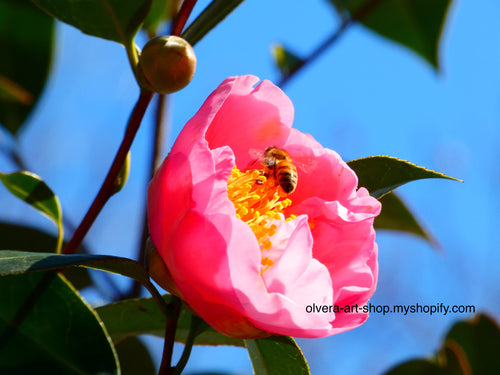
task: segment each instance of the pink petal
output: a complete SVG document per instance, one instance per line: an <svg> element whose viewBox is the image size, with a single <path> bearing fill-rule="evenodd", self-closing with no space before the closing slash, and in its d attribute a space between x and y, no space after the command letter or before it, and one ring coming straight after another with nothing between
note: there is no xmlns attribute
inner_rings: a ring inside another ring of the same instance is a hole
<svg viewBox="0 0 500 375"><path fill-rule="evenodd" d="M359 303L364 303L369 295L373 292L376 282L377 271L376 266L377 247L374 241L375 235L373 228L374 213L368 214L364 212L359 214L351 212L341 206L336 202L325 202L317 198L311 198L292 208L298 212L307 214L313 227L312 232L314 240L314 246L313 253L316 258L329 269L332 280L333 289L335 293L334 300L338 301L344 299L353 294L359 297ZM373 198L373 211L378 212L379 203ZM350 290L356 290L351 294Z"/></svg>
<svg viewBox="0 0 500 375"><path fill-rule="evenodd" d="M253 76L245 76L234 79L232 90L227 95L224 102L212 122L206 134L206 138L211 148L229 145L235 154L236 162L240 169L243 169L256 158L250 151L255 150L262 152L269 146L283 143L288 136L293 120L293 106L289 98L277 87L268 81L263 81L254 88L253 85L258 82L258 78Z"/></svg>
<svg viewBox="0 0 500 375"><path fill-rule="evenodd" d="M341 201L347 200L350 195L356 188L358 182L355 174L341 158L336 152L322 147L313 137L308 134L303 133L293 128L289 137L283 146L290 155L298 171L298 184L296 190L290 197L296 205L309 197L318 197L328 201L338 200Z"/></svg>

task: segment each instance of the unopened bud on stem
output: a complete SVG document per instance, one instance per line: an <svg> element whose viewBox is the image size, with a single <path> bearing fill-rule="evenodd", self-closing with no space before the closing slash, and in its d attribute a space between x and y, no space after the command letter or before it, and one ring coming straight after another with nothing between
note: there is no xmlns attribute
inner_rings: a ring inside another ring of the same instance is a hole
<svg viewBox="0 0 500 375"><path fill-rule="evenodd" d="M139 62L142 72L150 87L153 91L163 94L168 94L178 91L186 86L193 78L196 66L196 57L190 44L182 38L175 36L164 36L152 39L145 45L139 58Z"/></svg>

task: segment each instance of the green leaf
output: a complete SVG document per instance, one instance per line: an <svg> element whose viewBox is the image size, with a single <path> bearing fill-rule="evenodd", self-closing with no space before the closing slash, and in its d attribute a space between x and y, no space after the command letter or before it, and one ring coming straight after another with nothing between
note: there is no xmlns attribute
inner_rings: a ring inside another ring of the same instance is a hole
<svg viewBox="0 0 500 375"><path fill-rule="evenodd" d="M45 249L45 250L54 248L57 240L55 237L44 232L36 229L20 225L2 222L0 222L0 249L7 249L29 251L41 251L41 249Z"/></svg>
<svg viewBox="0 0 500 375"><path fill-rule="evenodd" d="M8 174L0 173L0 180L9 191L17 197L28 203L51 219L57 224L62 220L62 216L59 202L57 198L47 185L42 181L40 177L32 173L23 171Z"/></svg>
<svg viewBox="0 0 500 375"><path fill-rule="evenodd" d="M62 276L54 273L39 273L16 276L5 276L0 278L0 293L2 300L0 307L0 374L119 374L116 356L113 347L99 318Z"/></svg>
<svg viewBox="0 0 500 375"><path fill-rule="evenodd" d="M115 346L119 359L121 371L121 375L156 375L156 372L154 364L150 354L146 346L137 338L129 338L120 342Z"/></svg>
<svg viewBox="0 0 500 375"><path fill-rule="evenodd" d="M409 182L421 179L432 178L440 178L461 181L461 180L418 166L409 162L392 157L386 156L374 156L353 160L347 163L357 174L359 181L358 186L367 188L372 196L379 199L393 190L402 185Z"/></svg>
<svg viewBox="0 0 500 375"><path fill-rule="evenodd" d="M387 375L452 375L438 365L426 360L412 360L396 366L384 374Z"/></svg>
<svg viewBox="0 0 500 375"><path fill-rule="evenodd" d="M134 278L139 281L146 281L149 277L145 269L137 262L130 259L113 256L103 255L79 254L69 254L71 255L36 252L15 251L7 250L0 250L0 276L12 275L33 272L56 270L74 266L79 266L101 270L115 273Z"/></svg>
<svg viewBox="0 0 500 375"><path fill-rule="evenodd" d="M140 298L121 301L103 306L98 308L97 312L102 319L110 335L115 342L127 337L143 334L150 334L163 337L165 330L165 317L161 313L157 306L151 298ZM245 346L242 340L234 339L219 333L209 326L205 331L196 337L195 341L195 345L222 345ZM189 330L191 318L191 313L183 307L179 316L176 333L176 341L185 343ZM171 295L164 295L163 298L168 305L171 301Z"/></svg>
<svg viewBox="0 0 500 375"><path fill-rule="evenodd" d="M58 239L56 248L59 253L62 245L63 235L62 214L59 201L57 197L46 184L42 181L40 177L32 173L23 171L7 174L0 173L0 180L10 192L30 205L52 220L56 225L58 229Z"/></svg>
<svg viewBox="0 0 500 375"><path fill-rule="evenodd" d="M275 62L281 73L283 77L287 77L294 73L300 66L304 63L302 59L288 50L284 48L281 44L277 44L272 47L272 54Z"/></svg>
<svg viewBox="0 0 500 375"><path fill-rule="evenodd" d="M116 273L125 276L130 277L138 281L146 287L160 307L164 308L162 297L152 283L150 282L148 273L139 263L131 259L105 255L75 254L68 255L45 253L36 253L6 250L0 250L0 276L7 275L13 275L31 272L35 272L64 269L64 268L78 266ZM165 309L161 311L167 315L171 314L169 310Z"/></svg>
<svg viewBox="0 0 500 375"><path fill-rule="evenodd" d="M91 278L88 270L84 268L74 267L72 268L68 268L64 270L63 274L66 278L77 290L81 290L88 287L92 286L93 282Z"/></svg>
<svg viewBox="0 0 500 375"><path fill-rule="evenodd" d="M245 344L248 350L253 367L255 375L303 375L310 374L308 365L300 349L296 343L291 337L283 336L273 336L263 339L245 340Z"/></svg>
<svg viewBox="0 0 500 375"><path fill-rule="evenodd" d="M422 238L427 241L432 245L436 247L438 246L437 242L429 233L425 231L407 207L396 194L393 192L383 196L380 200L382 206L382 210L379 216L375 218L374 225L375 229L380 229L402 231L413 234Z"/></svg>
<svg viewBox="0 0 500 375"><path fill-rule="evenodd" d="M57 242L57 238L39 230L24 226L4 222L0 222L0 249L8 249L35 252L47 251L47 249L56 248L54 246ZM87 269L81 268L69 268L64 273L65 277L78 289L82 289L93 284L90 277Z"/></svg>
<svg viewBox="0 0 500 375"><path fill-rule="evenodd" d="M49 14L79 29L83 32L90 35L118 42L128 46L140 28L149 11L151 4L151 0L39 0L33 0L34 3Z"/></svg>
<svg viewBox="0 0 500 375"><path fill-rule="evenodd" d="M54 23L52 19L38 9L29 0L0 0L0 47L2 51L2 56L0 60L0 124L15 136L36 103L45 85L48 75L53 50L54 38Z"/></svg>
<svg viewBox="0 0 500 375"><path fill-rule="evenodd" d="M497 351L500 347L500 328L496 322L485 314L479 314L470 320L456 323L447 334L444 342L440 350L437 355L429 360L414 360L403 363L388 371L385 375L451 375L474 374L496 374L500 373L500 358Z"/></svg>
<svg viewBox="0 0 500 375"><path fill-rule="evenodd" d="M435 68L439 70L439 44L442 31L451 0L342 0L335 1L337 8L341 2L350 13L353 19L360 21L363 25L382 36L413 50L421 56Z"/></svg>
<svg viewBox="0 0 500 375"><path fill-rule="evenodd" d="M182 34L182 37L186 40L193 46L228 15L239 5L244 1L242 0L213 0L205 9Z"/></svg>
<svg viewBox="0 0 500 375"><path fill-rule="evenodd" d="M496 374L500 373L500 358L499 354L500 344L500 328L496 322L485 314L479 314L471 320L459 322L454 325L447 334L444 345L439 355L442 363L449 371L466 374Z"/></svg>
<svg viewBox="0 0 500 375"><path fill-rule="evenodd" d="M74 266L81 266L120 274L131 277L140 281L148 278L146 271L139 263L130 259L106 255L72 254L68 255L37 252L14 251L8 250L0 250L0 276L12 275L33 272L56 270Z"/></svg>
<svg viewBox="0 0 500 375"><path fill-rule="evenodd" d="M151 8L144 22L143 28L149 33L156 36L156 31L158 27L161 22L171 20L173 17L178 6L179 0L152 0Z"/></svg>

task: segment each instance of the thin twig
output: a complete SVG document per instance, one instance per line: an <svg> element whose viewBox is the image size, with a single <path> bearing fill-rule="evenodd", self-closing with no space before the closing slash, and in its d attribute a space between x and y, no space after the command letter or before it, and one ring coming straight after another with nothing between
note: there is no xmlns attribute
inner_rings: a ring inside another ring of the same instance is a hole
<svg viewBox="0 0 500 375"><path fill-rule="evenodd" d="M160 165L163 147L165 142L164 133L166 132L165 125L165 120L166 106L168 103L166 95L159 95L156 105L155 127L152 142L152 149L148 181L153 177L156 170ZM145 208L143 215L143 223L142 232L139 245L139 253L137 259L140 263L144 258L146 245L146 241L149 235L147 215L147 211ZM125 299L138 297L140 295L141 285L137 280L133 280L133 284L128 293L127 293L121 298Z"/></svg>
<svg viewBox="0 0 500 375"><path fill-rule="evenodd" d="M176 365L174 370L173 375L180 375L184 369L187 363L190 356L195 339L199 332L198 328L200 325L201 319L195 315L191 315L191 320L188 334L181 357Z"/></svg>
<svg viewBox="0 0 500 375"><path fill-rule="evenodd" d="M147 91L142 91L132 113L127 126L126 132L121 144L110 169L102 185L100 190L84 218L74 233L72 238L64 248L63 253L68 254L74 253L78 248L95 220L107 201L113 194L115 187L115 181L118 176L126 158L146 110L154 93Z"/></svg>
<svg viewBox="0 0 500 375"><path fill-rule="evenodd" d="M158 375L171 375L174 373L174 369L171 365L172 356L175 339L176 329L181 306L181 300L177 297L173 296L172 301L174 314L171 318L166 320L165 337L163 352L161 363Z"/></svg>
<svg viewBox="0 0 500 375"><path fill-rule="evenodd" d="M367 2L349 17L345 17L338 28L312 51L308 56L303 59L299 65L297 65L289 75L285 76L279 81L278 86L283 87L289 82L291 78L305 66L316 60L319 57L331 46L336 43L349 27L357 21L361 20L386 0L372 0Z"/></svg>
<svg viewBox="0 0 500 375"><path fill-rule="evenodd" d="M285 86L289 81L298 72L305 66L316 60L320 56L333 44L341 37L347 28L352 22L352 18L350 18L343 21L337 30L326 39L317 47L311 52L309 56L302 60L300 64L294 67L293 71L291 71L289 75L285 76L279 81L278 86L281 87Z"/></svg>
<svg viewBox="0 0 500 375"><path fill-rule="evenodd" d="M177 14L172 24L170 35L180 36L185 25L197 1L198 0L184 0L182 4L181 8Z"/></svg>
<svg viewBox="0 0 500 375"><path fill-rule="evenodd" d="M154 175L154 173L159 165L164 142L163 136L164 132L164 119L166 110L165 108L167 100L165 95L160 95L157 103L157 107L155 123L155 129L153 137L153 149L150 166L150 180ZM170 34L179 36L181 33L197 1L198 0L185 0L171 25ZM144 257L146 241L148 237L148 228L147 213L145 210L144 213L143 224L139 247L138 261L142 261ZM132 298L140 296L141 284L135 280L134 280L130 291L123 296L123 298Z"/></svg>
<svg viewBox="0 0 500 375"><path fill-rule="evenodd" d="M155 125L153 150L150 168L150 177L152 178L160 165L163 149L166 142L165 133L168 133L168 128L164 125L167 125L165 119L168 107L168 96L161 94L163 95L159 95L157 105L155 119L156 125Z"/></svg>
<svg viewBox="0 0 500 375"><path fill-rule="evenodd" d="M157 107L155 123L155 130L153 136L153 150L151 158L149 180L153 177L155 172L159 165L163 147L165 141L163 135L165 131L164 127L167 99L166 95L160 95L157 103ZM171 25L170 34L179 36L181 33L197 1L198 0L185 0L176 16ZM144 257L146 241L149 235L148 230L147 211L144 212L142 233L140 239L138 261L142 261ZM134 280L131 289L123 298L132 298L140 296L141 284Z"/></svg>

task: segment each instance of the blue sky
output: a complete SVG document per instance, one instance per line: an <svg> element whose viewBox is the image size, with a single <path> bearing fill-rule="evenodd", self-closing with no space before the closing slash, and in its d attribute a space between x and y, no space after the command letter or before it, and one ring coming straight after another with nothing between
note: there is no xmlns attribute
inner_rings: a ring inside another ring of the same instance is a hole
<svg viewBox="0 0 500 375"><path fill-rule="evenodd" d="M472 304L500 320L500 250L497 212L500 208L497 187L500 182L498 163L500 156L500 50L499 3L492 0L478 0L474 2L455 1L446 25L441 50L442 72L438 75L416 54L375 35L360 26L352 27L336 45L295 77L284 89L295 105L295 127L312 135L325 146L334 149L346 160L378 154L394 156L463 179L464 183L441 180L425 180L406 185L399 190L403 199L440 243L439 251L416 237L386 232L377 233L380 269L378 288L371 302L375 304ZM138 94L123 48L114 43L87 36L68 26L58 25L57 49L49 83L35 112L20 137L20 146L30 170L40 175L60 197L65 216L75 223L81 220L105 175L120 141L128 117ZM325 0L311 1L306 9L301 1L274 1L255 0L246 2L196 46L198 69L191 85L171 97L169 144L210 93L225 78L232 75L253 74L276 82L279 77L270 57L270 45L280 41L300 54L306 54L335 28L336 19ZM433 354L450 325L467 315L427 316L374 315L361 328L332 337L299 341L314 374L378 374L401 361ZM94 252L134 257L141 227L152 125L150 110L132 148L132 168L129 182L123 191L107 204L85 242ZM200 348L196 347L188 366L191 371L221 370L244 374L252 372L246 351L236 348ZM51 224L8 195L5 190L0 190L0 219L19 222L55 231ZM161 353L162 341L147 339L155 353ZM0 157L0 170L11 171L15 167ZM199 12L208 1L200 1L194 12ZM9 143L8 137L0 134L0 143ZM118 278L119 285L126 286L129 281ZM139 38L137 42L141 47L146 40Z"/></svg>

